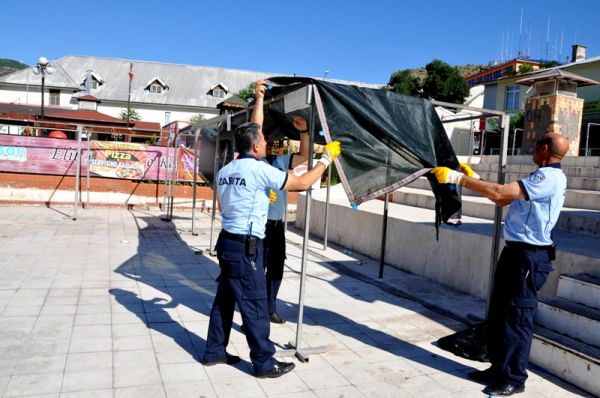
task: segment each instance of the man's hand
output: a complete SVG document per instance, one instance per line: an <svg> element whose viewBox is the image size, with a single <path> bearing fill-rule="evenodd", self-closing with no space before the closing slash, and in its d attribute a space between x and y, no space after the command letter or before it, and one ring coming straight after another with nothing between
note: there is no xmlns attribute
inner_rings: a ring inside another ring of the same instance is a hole
<svg viewBox="0 0 600 398"><path fill-rule="evenodd" d="M273 205L275 202L277 198L277 196L276 192L272 189L270 189L269 193L270 205Z"/></svg>
<svg viewBox="0 0 600 398"><path fill-rule="evenodd" d="M462 179L465 175L465 174L453 170L447 167L436 167L431 169L431 173L435 174L437 181L442 184L460 184Z"/></svg>
<svg viewBox="0 0 600 398"><path fill-rule="evenodd" d="M306 122L304 118L300 116L295 116L292 118L294 127L301 133L305 133L308 132L308 127Z"/></svg>
<svg viewBox="0 0 600 398"><path fill-rule="evenodd" d="M320 162L327 168L334 159L338 157L341 153L341 149L340 145L341 145L339 141L332 141L325 146L323 153L321 157L318 161Z"/></svg>
<svg viewBox="0 0 600 398"><path fill-rule="evenodd" d="M464 163L459 163L460 165L461 172L467 176L476 179L480 179L480 176L475 172L473 170L470 166Z"/></svg>
<svg viewBox="0 0 600 398"><path fill-rule="evenodd" d="M267 89L267 85L265 81L266 80L260 80L256 82L255 89L255 96L257 99L259 98L263 99Z"/></svg>

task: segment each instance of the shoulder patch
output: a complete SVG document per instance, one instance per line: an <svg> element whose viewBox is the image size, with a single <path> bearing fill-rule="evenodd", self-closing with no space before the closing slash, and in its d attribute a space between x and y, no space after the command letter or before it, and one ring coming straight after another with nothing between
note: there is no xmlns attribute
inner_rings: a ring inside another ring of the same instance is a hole
<svg viewBox="0 0 600 398"><path fill-rule="evenodd" d="M545 180L545 177L543 173L538 171L528 177L528 181L529 181L534 184L536 184L540 183Z"/></svg>

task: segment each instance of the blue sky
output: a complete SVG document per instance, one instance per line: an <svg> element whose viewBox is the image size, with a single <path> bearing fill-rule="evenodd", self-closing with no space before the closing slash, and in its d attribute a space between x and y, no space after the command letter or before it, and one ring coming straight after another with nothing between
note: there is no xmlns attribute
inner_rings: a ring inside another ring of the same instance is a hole
<svg viewBox="0 0 600 398"><path fill-rule="evenodd" d="M2 7L2 35L0 57L19 60L31 65L42 55L52 60L71 54L183 64L212 66L322 77L329 70L328 77L385 84L393 71L423 66L437 57L452 65L473 63L484 64L502 57L511 58L517 54L520 41L522 52L529 48L532 58L568 56L575 41L586 46L588 57L600 55L600 1L508 0L493 2L469 0L442 1L362 0L261 1L141 0L68 1L4 0Z"/></svg>

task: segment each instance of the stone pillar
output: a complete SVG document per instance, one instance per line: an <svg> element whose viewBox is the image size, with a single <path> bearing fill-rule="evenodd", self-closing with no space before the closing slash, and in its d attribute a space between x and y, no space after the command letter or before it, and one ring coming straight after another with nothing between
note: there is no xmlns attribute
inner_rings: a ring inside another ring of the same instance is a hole
<svg viewBox="0 0 600 398"><path fill-rule="evenodd" d="M568 137L570 144L570 149L566 155L577 156L579 151L579 146L583 106L584 100L573 96L558 94L553 95L535 96L527 98L525 106L524 121L524 131L522 145L521 154L532 154L534 150L536 140L540 138L545 134L551 132L559 133Z"/></svg>

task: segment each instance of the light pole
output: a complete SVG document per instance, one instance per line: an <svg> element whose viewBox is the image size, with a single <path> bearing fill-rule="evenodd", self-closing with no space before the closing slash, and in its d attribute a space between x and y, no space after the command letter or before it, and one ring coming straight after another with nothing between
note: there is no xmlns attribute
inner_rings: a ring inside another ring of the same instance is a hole
<svg viewBox="0 0 600 398"><path fill-rule="evenodd" d="M323 79L326 79L328 74L331 72L329 70L325 70L324 73Z"/></svg>
<svg viewBox="0 0 600 398"><path fill-rule="evenodd" d="M44 121L44 102L45 80L45 75L54 73L54 69L50 63L47 58L43 56L39 58L38 62L32 69L33 73L37 75L41 73L41 126L43 129Z"/></svg>

